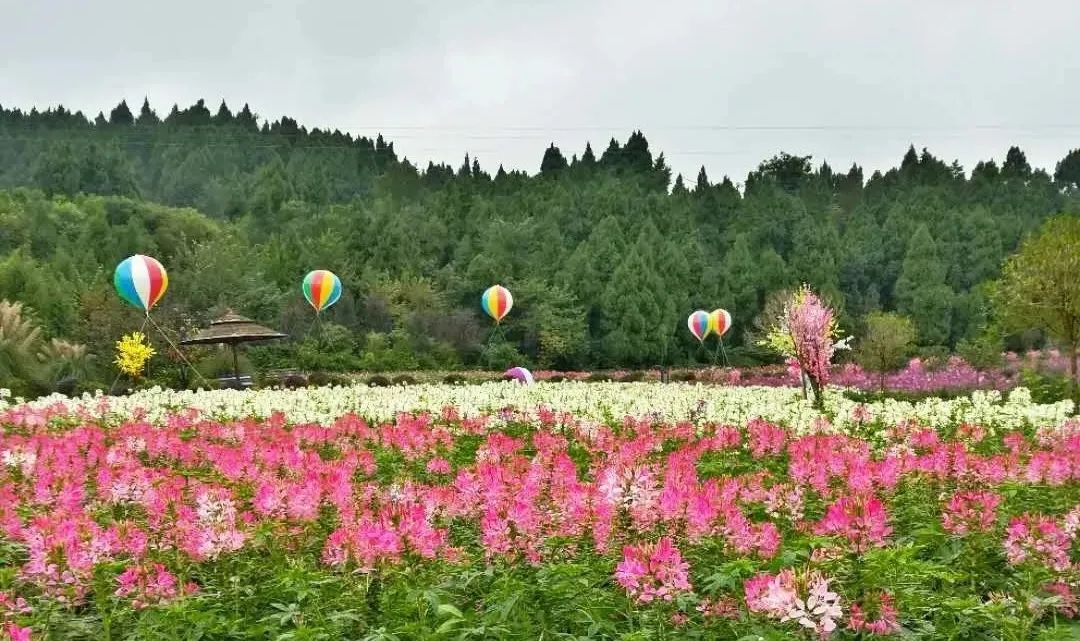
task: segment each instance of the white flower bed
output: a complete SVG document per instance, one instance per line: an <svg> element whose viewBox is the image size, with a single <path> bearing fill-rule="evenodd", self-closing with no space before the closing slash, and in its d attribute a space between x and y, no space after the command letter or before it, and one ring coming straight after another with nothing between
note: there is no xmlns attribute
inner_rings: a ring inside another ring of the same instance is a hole
<svg viewBox="0 0 1080 641"><path fill-rule="evenodd" d="M177 391L154 389L123 397L85 396L71 399L60 396L45 397L29 403L9 402L0 397L0 408L42 409L62 403L69 413L81 411L97 416L105 413L126 419L143 411L150 422L161 422L169 413L192 407L215 419L265 417L280 411L292 423L326 423L352 412L371 420L388 420L400 412L439 411L448 406L456 407L462 416L475 416L509 408L532 415L542 407L558 412L572 412L577 418L604 421L653 415L670 421L691 420L743 424L756 416L801 430L822 429L822 416L803 399L799 390L789 388L708 386L685 384L564 382L523 386L515 383L499 382L480 385L424 385L385 387L328 387L293 390L219 391ZM991 429L1009 429L1025 426L1054 427L1068 419L1073 403L1035 404L1026 389L1016 388L1005 399L998 391L976 392L971 397L951 400L930 399L915 403L890 400L861 405L845 398L836 390L829 391L825 405L833 427L847 431L868 420L891 425L911 420L931 427L965 422L977 423Z"/></svg>

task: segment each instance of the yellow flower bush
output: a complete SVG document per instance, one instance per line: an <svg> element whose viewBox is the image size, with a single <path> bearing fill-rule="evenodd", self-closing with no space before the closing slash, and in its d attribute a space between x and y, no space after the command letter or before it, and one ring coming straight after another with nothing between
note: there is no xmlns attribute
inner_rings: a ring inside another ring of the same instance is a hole
<svg viewBox="0 0 1080 641"><path fill-rule="evenodd" d="M121 373L137 379L142 373L147 363L156 353L142 332L134 332L124 336L116 344L117 355L114 361Z"/></svg>

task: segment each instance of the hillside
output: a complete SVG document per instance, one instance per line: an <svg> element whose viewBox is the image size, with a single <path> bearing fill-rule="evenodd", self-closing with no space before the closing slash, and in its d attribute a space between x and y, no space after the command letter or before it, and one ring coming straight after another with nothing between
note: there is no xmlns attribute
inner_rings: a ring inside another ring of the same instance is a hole
<svg viewBox="0 0 1080 641"><path fill-rule="evenodd" d="M246 106L235 114L224 104L214 114L201 102L160 119L147 102L136 114L125 104L92 120L61 107L40 111L0 110L0 298L25 302L49 334L86 344L107 365L113 340L140 321L111 294L111 271L116 262L135 251L158 257L170 271L171 287L156 316L173 330L199 325L227 306L305 340L253 352L262 364L332 368L448 367L521 360L545 367L576 368L686 363L702 357L684 328L690 310L723 306L736 318L730 340L739 359L756 357L745 336L772 292L806 281L840 306L847 331L857 331L861 317L875 309L897 310L914 318L924 348L948 348L979 335L989 318L983 284L997 276L1002 259L1050 214L1079 210L1080 149L1072 152L1051 171L1032 167L1015 146L1001 160L982 161L968 172L925 151L907 150L897 168L865 177L858 165L842 171L788 153L766 160L743 180L672 177L661 153L653 153L643 132L574 154L551 146L541 153L539 174L493 171L466 157L460 168L429 164L422 169L396 155L392 141L307 128L288 118L263 122ZM346 292L317 333L298 287L305 272L326 268L340 275ZM478 293L497 281L513 290L517 304L506 326L508 343L488 341L489 323L478 313ZM1038 336L1011 337L1014 347L1036 344Z"/></svg>

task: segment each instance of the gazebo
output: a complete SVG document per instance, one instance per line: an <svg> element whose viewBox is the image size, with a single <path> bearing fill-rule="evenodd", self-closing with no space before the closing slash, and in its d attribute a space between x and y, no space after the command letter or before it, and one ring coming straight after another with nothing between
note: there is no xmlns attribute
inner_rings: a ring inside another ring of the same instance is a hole
<svg viewBox="0 0 1080 641"><path fill-rule="evenodd" d="M252 321L229 310L224 316L210 323L210 327L202 330L194 336L180 341L180 345L221 344L228 344L232 352L234 369L233 376L236 383L240 384L239 368L237 350L237 345L243 343L280 339L288 336L257 324Z"/></svg>

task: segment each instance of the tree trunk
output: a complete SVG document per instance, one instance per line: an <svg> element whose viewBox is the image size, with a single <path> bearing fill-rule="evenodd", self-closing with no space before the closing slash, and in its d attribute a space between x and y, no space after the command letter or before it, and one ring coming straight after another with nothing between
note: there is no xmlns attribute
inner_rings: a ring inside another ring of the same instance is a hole
<svg viewBox="0 0 1080 641"><path fill-rule="evenodd" d="M1073 340L1069 346L1069 365L1068 369L1069 373L1071 396L1074 404L1073 411L1074 414L1080 414L1080 381L1077 377L1077 364L1078 348L1077 341Z"/></svg>
<svg viewBox="0 0 1080 641"><path fill-rule="evenodd" d="M824 411L824 401L822 388L818 381L813 377L809 375L807 376L813 396L813 406L820 411Z"/></svg>

